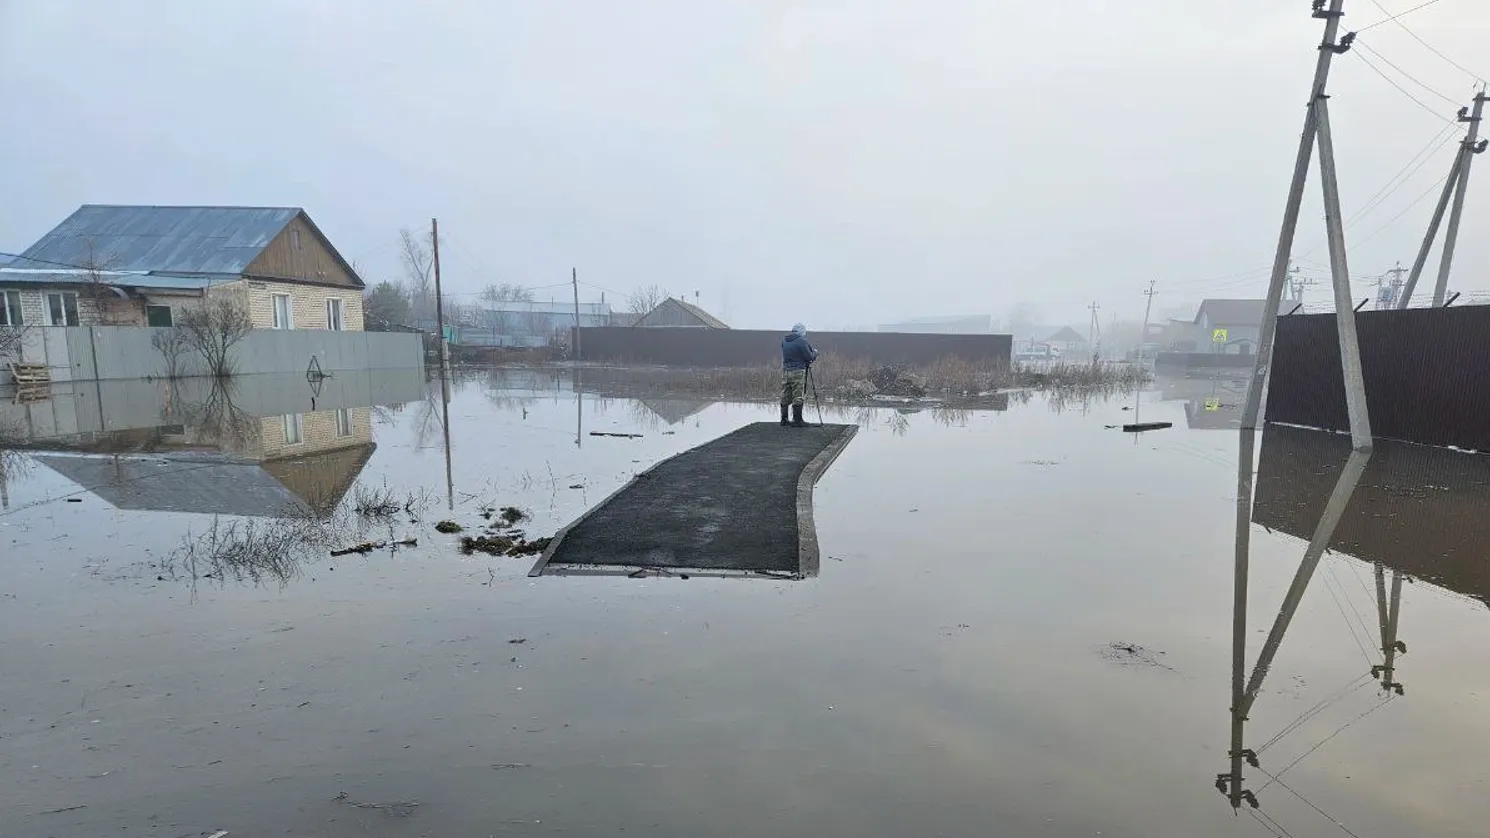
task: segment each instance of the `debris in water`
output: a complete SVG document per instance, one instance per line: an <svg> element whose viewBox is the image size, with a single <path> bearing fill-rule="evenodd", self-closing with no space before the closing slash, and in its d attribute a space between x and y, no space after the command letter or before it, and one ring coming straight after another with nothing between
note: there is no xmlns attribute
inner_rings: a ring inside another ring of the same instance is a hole
<svg viewBox="0 0 1490 838"><path fill-rule="evenodd" d="M460 546L461 552L466 555L471 555L476 552L480 552L495 556L510 556L514 557L537 554L546 549L551 542L552 538L542 538L527 540L521 536L487 535L461 537Z"/></svg>
<svg viewBox="0 0 1490 838"><path fill-rule="evenodd" d="M1165 653L1161 651L1151 650L1136 644L1121 642L1114 642L1099 648L1098 652L1104 659L1117 664L1127 666L1143 666L1175 671L1173 668L1163 663L1159 660Z"/></svg>
<svg viewBox="0 0 1490 838"><path fill-rule="evenodd" d="M631 433L609 432L591 431L589 435L599 437L612 437L633 439L642 438L643 434Z"/></svg>
<svg viewBox="0 0 1490 838"><path fill-rule="evenodd" d="M509 644L523 644L527 642L527 638L515 638L508 641Z"/></svg>
<svg viewBox="0 0 1490 838"><path fill-rule="evenodd" d="M411 816L420 804L416 801L398 801L390 803L371 803L357 802L350 799L344 790L332 799L336 802L342 802L357 808L381 811L389 816L404 818Z"/></svg>
<svg viewBox="0 0 1490 838"><path fill-rule="evenodd" d="M1132 433L1143 432L1151 430L1165 429L1173 427L1173 422L1151 422L1147 423L1125 424L1121 427L1123 431Z"/></svg>
<svg viewBox="0 0 1490 838"><path fill-rule="evenodd" d="M330 550L330 556L337 557L352 554L367 554L382 546L386 546L386 543L363 542L354 546L337 550Z"/></svg>
<svg viewBox="0 0 1490 838"><path fill-rule="evenodd" d="M442 520L435 525L436 531L445 534L450 534L460 532L464 529L461 525L449 520Z"/></svg>
<svg viewBox="0 0 1490 838"><path fill-rule="evenodd" d="M528 514L516 507L508 506L500 509L500 517L509 527L528 518Z"/></svg>
<svg viewBox="0 0 1490 838"><path fill-rule="evenodd" d="M67 498L65 502L72 503L81 503L83 499L79 498Z"/></svg>

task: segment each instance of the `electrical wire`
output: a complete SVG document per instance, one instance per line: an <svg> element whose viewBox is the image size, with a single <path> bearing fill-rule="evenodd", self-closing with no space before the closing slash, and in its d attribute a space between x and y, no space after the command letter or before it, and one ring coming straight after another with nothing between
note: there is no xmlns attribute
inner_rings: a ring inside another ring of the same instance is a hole
<svg viewBox="0 0 1490 838"><path fill-rule="evenodd" d="M1349 54L1354 55L1374 72L1385 80L1405 96L1434 117L1457 127L1457 123L1454 119L1444 116L1431 106L1425 103L1385 73L1368 59L1359 51L1352 50Z"/></svg>
<svg viewBox="0 0 1490 838"><path fill-rule="evenodd" d="M1397 699L1395 695L1390 695L1389 697L1379 702L1350 720L1311 748L1275 775L1269 774L1270 781L1258 790L1259 794L1274 782L1282 782L1278 779L1345 730Z"/></svg>
<svg viewBox="0 0 1490 838"><path fill-rule="evenodd" d="M1358 834L1346 827L1340 820L1329 814L1277 777L1269 773L1264 769L1258 768L1262 773L1271 778L1269 784L1277 783L1323 817L1328 820L1352 838L1361 838Z"/></svg>
<svg viewBox="0 0 1490 838"><path fill-rule="evenodd" d="M1390 179L1355 212L1344 222L1347 230L1357 221L1368 214L1398 190L1431 159L1432 155L1453 139L1454 130L1447 126L1438 131L1430 141L1420 150Z"/></svg>
<svg viewBox="0 0 1490 838"><path fill-rule="evenodd" d="M1400 28L1425 48L1455 68L1471 76L1474 80L1483 82L1486 78L1485 74L1478 73L1458 63L1423 39L1401 22L1400 18L1413 11L1431 4L1437 0L1430 0L1430 2L1393 16L1372 26L1380 25L1380 23L1393 22ZM1370 1L1386 14L1391 15L1393 14L1377 0Z"/></svg>
<svg viewBox="0 0 1490 838"><path fill-rule="evenodd" d="M1453 106L1458 107L1461 102L1441 92L1417 78L1390 60L1380 52L1358 38L1354 44L1370 52L1380 60L1428 92L1438 97Z"/></svg>
<svg viewBox="0 0 1490 838"><path fill-rule="evenodd" d="M1318 714L1373 680L1369 674L1363 674L1329 695L1279 730L1275 735L1255 750L1260 755L1287 736L1301 727Z"/></svg>
<svg viewBox="0 0 1490 838"><path fill-rule="evenodd" d="M1447 181L1450 176L1446 174L1431 185L1421 194L1389 220L1375 230L1352 243L1351 247L1358 247L1371 240L1377 235L1390 227L1404 215L1415 207Z"/></svg>
<svg viewBox="0 0 1490 838"><path fill-rule="evenodd" d="M1390 22L1395 22L1400 18L1422 9L1436 4L1440 0L1428 0L1416 6L1399 13L1393 14L1379 3L1374 4L1384 12L1390 16L1355 31L1360 32L1367 31Z"/></svg>

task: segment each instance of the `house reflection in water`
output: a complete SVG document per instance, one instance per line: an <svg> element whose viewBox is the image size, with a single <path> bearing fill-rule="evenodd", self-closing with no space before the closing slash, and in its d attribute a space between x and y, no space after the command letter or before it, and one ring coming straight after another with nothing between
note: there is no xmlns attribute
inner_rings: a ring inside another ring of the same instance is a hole
<svg viewBox="0 0 1490 838"><path fill-rule="evenodd" d="M379 395L381 404L394 401L351 383L309 391L305 380L218 384L134 382L97 393L57 391L49 401L5 407L10 425L24 430L16 447L28 451L31 458L119 509L260 517L312 514L327 517L342 502L374 452L370 396ZM412 379L401 390L409 400L422 396L422 380Z"/></svg>

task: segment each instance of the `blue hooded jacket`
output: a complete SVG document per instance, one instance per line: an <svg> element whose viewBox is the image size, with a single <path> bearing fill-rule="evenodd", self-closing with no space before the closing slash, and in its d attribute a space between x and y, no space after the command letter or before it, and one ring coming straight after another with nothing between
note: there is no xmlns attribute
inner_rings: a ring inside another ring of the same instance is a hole
<svg viewBox="0 0 1490 838"><path fill-rule="evenodd" d="M800 332L794 330L782 340L783 371L799 371L804 370L818 358L818 351L807 341L804 330Z"/></svg>

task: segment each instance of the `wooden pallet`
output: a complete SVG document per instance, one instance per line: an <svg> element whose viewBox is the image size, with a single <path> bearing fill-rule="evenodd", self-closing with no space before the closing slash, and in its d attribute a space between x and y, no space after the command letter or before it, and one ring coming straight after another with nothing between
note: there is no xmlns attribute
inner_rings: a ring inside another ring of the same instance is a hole
<svg viewBox="0 0 1490 838"><path fill-rule="evenodd" d="M39 363L24 363L10 362L9 367L12 380L15 384L20 385L50 384L51 380L49 367L45 364Z"/></svg>
<svg viewBox="0 0 1490 838"><path fill-rule="evenodd" d="M28 385L18 388L13 398L13 403L20 404L34 403L48 400L51 396L51 385Z"/></svg>

